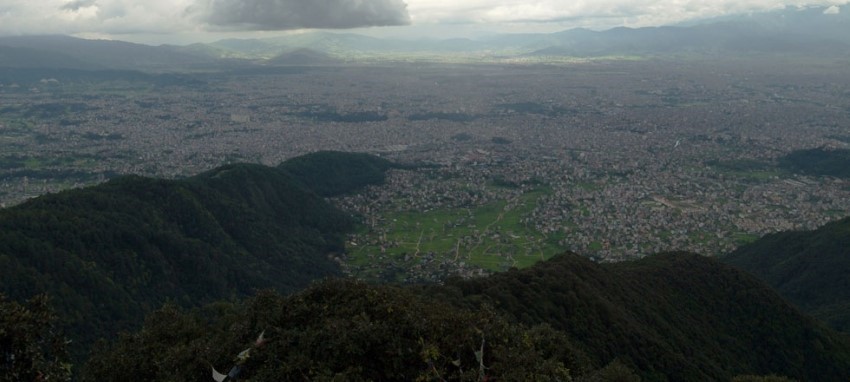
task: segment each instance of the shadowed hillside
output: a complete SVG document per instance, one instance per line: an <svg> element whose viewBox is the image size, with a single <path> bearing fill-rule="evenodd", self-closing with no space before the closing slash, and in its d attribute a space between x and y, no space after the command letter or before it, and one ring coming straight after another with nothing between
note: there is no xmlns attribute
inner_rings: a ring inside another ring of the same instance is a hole
<svg viewBox="0 0 850 382"><path fill-rule="evenodd" d="M753 243L742 247L725 257L723 261L752 273L776 289L782 295L808 313L828 323L836 329L850 333L850 259L850 217L811 231L784 232L768 235Z"/></svg>
<svg viewBox="0 0 850 382"><path fill-rule="evenodd" d="M326 197L335 196L351 192L371 184L382 184L385 179L385 172L396 165L387 160L367 154L359 153L347 153L332 151L321 151L294 158L281 164L278 168L299 180L306 186L320 195Z"/></svg>
<svg viewBox="0 0 850 382"><path fill-rule="evenodd" d="M273 288L282 292L291 292L304 287L312 280L340 274L338 266L328 254L343 251L343 234L352 227L349 218L302 184L306 182L274 168L257 165L240 164L226 166L183 180L160 180L131 176L119 178L98 186L44 196L0 212L0 292L19 300L44 292L51 296L59 314L69 326L74 340L84 347L95 338L133 327L140 322L143 316L168 300L187 307L250 294L259 288ZM322 163L346 173L351 182L365 185L375 180L374 174L369 174L369 180L357 181L359 168L347 168L348 154L339 153ZM305 166L311 166L310 160L298 160Z"/></svg>
<svg viewBox="0 0 850 382"><path fill-rule="evenodd" d="M813 176L830 176L842 178L850 178L850 150L844 149L827 150L822 148L814 148L816 149L801 150L795 151L779 159L779 163L780 167L788 171Z"/></svg>
<svg viewBox="0 0 850 382"><path fill-rule="evenodd" d="M783 375L802 380L843 381L850 366L850 341L798 312L774 292L749 275L714 260L677 252L619 264L597 264L574 254L564 254L530 268L470 281L454 281L445 286L413 287L374 286L352 281L324 281L288 298L266 293L240 304L219 303L190 313L168 306L149 317L143 330L121 339L111 347L100 347L87 366L86 380L167 379L202 381L209 378L210 365L226 372L234 364L233 356L248 347L251 351L240 378L255 380L446 380L566 381L611 381L673 381L729 380L738 375ZM259 332L268 344L251 346Z"/></svg>
<svg viewBox="0 0 850 382"><path fill-rule="evenodd" d="M445 289L431 290L443 299L469 306L479 306L486 303L528 325L546 323L561 331L599 366L617 358L637 370L645 380L727 380L738 374L777 374L805 380L842 380L850 366L850 342L798 312L774 292L753 277L712 259L684 253L654 255L641 260L612 264L596 264L578 255L566 254L525 270L509 272L478 280L450 282Z"/></svg>
<svg viewBox="0 0 850 382"><path fill-rule="evenodd" d="M475 381L495 377L501 380L566 381L579 362L580 357L562 341L564 337L547 327L526 328L510 323L491 311L467 311L415 295L408 290L390 286L374 286L351 281L333 281L320 284L288 297L266 292L242 304L219 304L194 312L183 312L167 307L149 316L142 331L123 338L111 348L101 347L88 363L83 381L157 380L209 381L212 366L227 374L234 362L232 358L246 348L251 349L239 379L265 381L319 380L358 381L395 381L440 380ZM262 346L252 346L259 333L268 341Z"/></svg>

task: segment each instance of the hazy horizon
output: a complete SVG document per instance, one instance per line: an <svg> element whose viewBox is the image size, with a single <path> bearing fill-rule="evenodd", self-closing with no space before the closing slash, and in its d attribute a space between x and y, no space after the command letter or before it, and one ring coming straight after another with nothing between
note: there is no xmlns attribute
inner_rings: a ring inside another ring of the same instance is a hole
<svg viewBox="0 0 850 382"><path fill-rule="evenodd" d="M737 15L744 15L786 9L822 7L825 14L840 14L849 0L803 1L692 1L652 0L634 1L612 0L589 3L565 3L549 0L524 1L504 0L489 2L475 0L458 2L439 0L375 0L368 2L344 0L305 3L289 0L270 2L255 0L182 0L174 1L154 0L141 5L125 0L40 0L36 1L16 1L0 6L0 36L63 34L82 38L120 40L152 45L206 43L228 38L261 38L316 31L348 32L377 37L421 39L477 38L490 35L518 33L549 33L577 28L603 30L619 27L642 27L672 25Z"/></svg>

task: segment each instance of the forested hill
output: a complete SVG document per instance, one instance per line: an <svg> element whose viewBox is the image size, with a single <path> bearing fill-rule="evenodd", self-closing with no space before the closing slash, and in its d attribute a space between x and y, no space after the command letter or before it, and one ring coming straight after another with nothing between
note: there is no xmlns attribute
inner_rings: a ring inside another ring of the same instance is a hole
<svg viewBox="0 0 850 382"><path fill-rule="evenodd" d="M12 208L0 210L0 291L11 298L21 300L42 292L50 295L60 317L67 323L78 352L97 337L110 335L137 326L146 313L169 301L185 306L196 306L214 301L252 294L259 288L272 288L281 292L290 292L303 288L312 280L341 274L337 265L328 255L343 250L344 234L352 227L349 218L303 184L309 183L277 168L237 163L182 180L161 180L131 176L115 179L101 185L43 196ZM361 174L358 167L345 170L353 157L363 160L359 154L329 153L321 156L322 165L338 167L355 184L361 175L368 178L366 183L378 180L373 173ZM304 166L315 165L309 160L297 160Z"/></svg>
<svg viewBox="0 0 850 382"><path fill-rule="evenodd" d="M815 149L798 150L790 153L783 157L779 158L779 163L780 167L790 172L803 174L813 176L829 176L841 178L850 178L850 150L846 149L835 149L813 148Z"/></svg>
<svg viewBox="0 0 850 382"><path fill-rule="evenodd" d="M639 375L645 381L727 381L738 375L783 375L803 381L845 381L850 365L850 340L803 315L754 277L719 262L692 254L674 253L618 264L597 264L574 254L564 254L529 268L469 281L450 281L446 286L404 287L370 285L352 281L323 282L289 297L266 292L239 304L219 304L189 313L169 306L148 317L144 329L98 350L85 367L84 380L117 381L130 379L208 381L211 365L226 372L234 363L233 356L246 348L252 349L241 378L248 380L351 380L566 381L636 381ZM251 346L260 332L267 341L265 346Z"/></svg>
<svg viewBox="0 0 850 382"><path fill-rule="evenodd" d="M545 323L562 332L598 366L617 358L637 371L646 380L672 380L676 381L725 380L741 374L778 374L802 380L836 381L845 379L850 368L850 341L802 314L756 278L712 259L686 253L670 253L651 256L641 260L612 264L597 264L575 254L566 254L525 270L509 272L478 280L449 282L446 287L432 290L442 300L475 307L486 302L519 321L531 325Z"/></svg>
<svg viewBox="0 0 850 382"><path fill-rule="evenodd" d="M742 247L725 257L723 261L752 273L776 289L782 295L808 313L828 323L835 328L850 333L850 217L839 221L833 222L813 231L784 232L768 235L753 243Z"/></svg>
<svg viewBox="0 0 850 382"><path fill-rule="evenodd" d="M280 164L278 168L298 179L307 187L322 196L328 197L344 194L371 184L380 184L384 182L386 171L397 166L388 160L363 153L344 153L332 151L320 151L291 159Z"/></svg>

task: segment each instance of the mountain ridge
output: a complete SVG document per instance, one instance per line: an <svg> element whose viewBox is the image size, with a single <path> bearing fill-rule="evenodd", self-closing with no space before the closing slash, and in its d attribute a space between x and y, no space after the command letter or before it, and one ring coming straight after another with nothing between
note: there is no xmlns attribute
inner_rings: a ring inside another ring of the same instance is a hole
<svg viewBox="0 0 850 382"><path fill-rule="evenodd" d="M43 196L0 211L0 291L11 298L21 300L46 291L52 296L58 312L64 316L75 341L87 346L96 338L134 327L144 314L169 300L185 307L248 295L257 289L272 288L282 292L291 292L304 287L315 279L342 275L339 266L328 254L343 251L345 233L352 228L352 220L306 186L304 181L280 169L252 164L226 165L182 180L167 180L128 176L117 178L100 185ZM327 152L309 157L326 165L346 168L350 154ZM383 179L352 168L347 177L367 176L367 181L336 184L335 192L343 192ZM371 157L357 158L367 163Z"/></svg>
<svg viewBox="0 0 850 382"><path fill-rule="evenodd" d="M526 270L497 274L487 279L447 282L448 292L437 290L433 292L442 300L457 301L466 306L488 302L528 326L543 323L566 333L573 343L595 359L599 366L617 358L636 370L647 380L720 380L744 373L767 374L774 373L804 380L838 380L850 369L847 336L838 335L798 311L755 277L712 259L688 253L662 253L639 260L608 264L596 264L580 256L568 253ZM832 348L834 352L818 353L820 346ZM812 375L812 370L824 371L829 377Z"/></svg>
<svg viewBox="0 0 850 382"><path fill-rule="evenodd" d="M741 247L724 257L722 261L740 268L755 275L777 290L783 296L806 312L826 322L836 329L850 333L850 280L847 276L850 272L850 218L844 218L827 224L815 230L782 232L768 235L753 243Z"/></svg>
<svg viewBox="0 0 850 382"><path fill-rule="evenodd" d="M563 57L590 57L696 55L789 54L808 56L815 54L846 59L850 53L850 20L846 15L850 11L844 6L838 14L826 14L826 6L799 10L787 9L751 15L741 15L672 26L629 28L621 27L600 31L578 28L552 33L525 33L489 36L477 39L457 38L439 40L427 39L410 40L318 31L258 39L226 39L206 44L193 44L185 46L164 45L154 46L107 40L86 40L63 36L34 36L0 37L0 66L8 65L36 67L138 70L153 72L173 71L216 70L273 63L288 52L309 49L332 59L363 63L400 60L432 60L442 55L448 60L465 55L471 59L485 57L492 59Z"/></svg>

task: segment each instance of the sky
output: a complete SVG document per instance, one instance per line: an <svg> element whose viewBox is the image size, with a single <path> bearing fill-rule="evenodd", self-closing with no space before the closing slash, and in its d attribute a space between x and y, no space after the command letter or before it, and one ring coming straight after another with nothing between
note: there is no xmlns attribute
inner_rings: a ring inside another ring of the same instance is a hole
<svg viewBox="0 0 850 382"><path fill-rule="evenodd" d="M0 0L0 35L49 34L65 34L87 38L113 39L151 44L186 44L194 42L209 42L228 37L270 37L286 33L300 33L317 29L347 31L376 36L390 36L408 38L429 38L474 37L496 33L552 32L579 27L601 30L619 26L636 27L666 25L721 16L774 10L786 7L831 6L834 13L849 0L271 0Z"/></svg>

